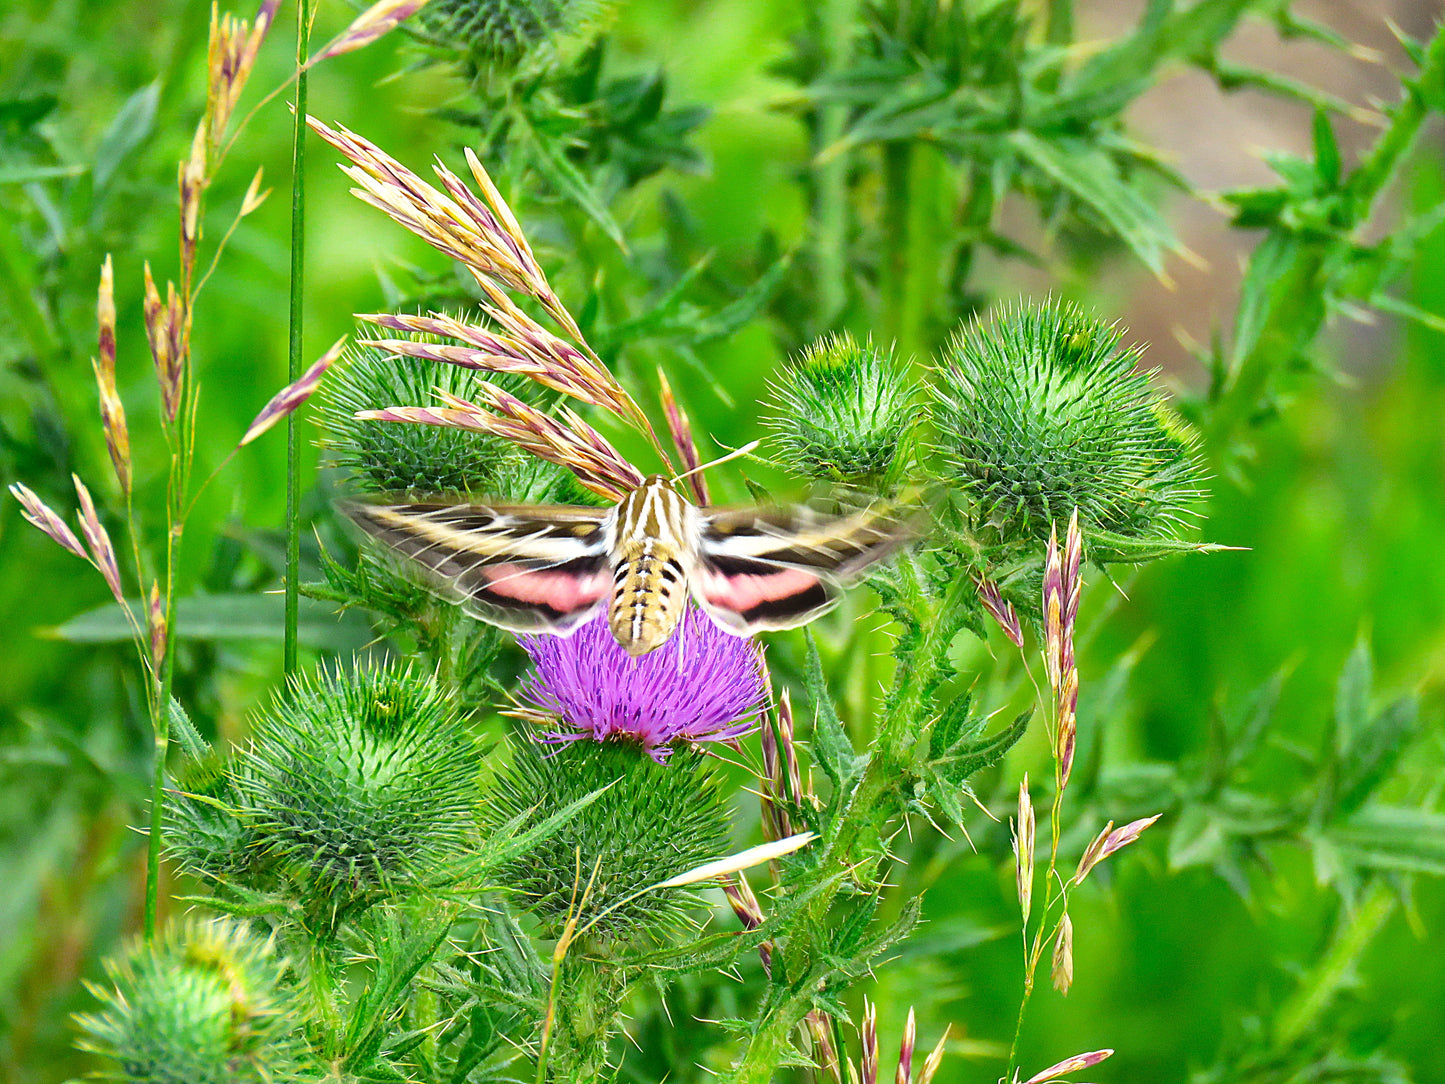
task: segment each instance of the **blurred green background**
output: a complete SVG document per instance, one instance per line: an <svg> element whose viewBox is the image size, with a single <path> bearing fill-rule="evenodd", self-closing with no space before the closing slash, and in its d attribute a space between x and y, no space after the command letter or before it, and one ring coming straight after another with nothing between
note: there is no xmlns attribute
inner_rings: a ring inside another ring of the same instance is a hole
<svg viewBox="0 0 1445 1084"><path fill-rule="evenodd" d="M1443 761L1438 722L1445 653L1445 336L1382 319L1367 327L1336 321L1314 353L1329 374L1301 378L1254 434L1243 468L1215 477L1202 536L1240 549L1161 561L1121 580L1127 599L1100 578L1086 590L1083 626L1102 620L1083 658L1083 757L1109 770L1169 764L1181 780L1202 772L1211 729L1278 671L1288 675L1247 785L1287 801L1311 777L1303 762L1325 740L1339 673L1361 637L1373 649L1377 705L1409 692L1422 696L1422 728L1381 795L1403 807L1432 807ZM13 0L0 15L0 468L64 509L71 470L116 501L93 400L94 291L103 254L115 254L121 382L137 457L137 507L155 523L164 472L140 308L142 261L162 280L175 274L175 163L185 154L203 96L208 5L182 0L100 3ZM1329 995L1310 1028L1321 1047L1393 1061L1417 1081L1445 1080L1445 973L1436 944L1445 916L1445 885L1401 870L1353 897L1289 834L1237 850L1170 817L1076 900L1076 982L1068 999L1041 990L1029 1013L1022 1064L1037 1068L1083 1049L1119 1049L1092 1078L1137 1082L1228 1078L1280 1010L1322 981ZM102 957L138 928L145 859L138 824L151 742L130 645L72 643L55 631L109 599L102 582L24 523L10 500L0 510L0 608L8 616L0 701L0 1077L18 1082L59 1081L93 1066L73 1050L69 1013L88 1008ZM781 104L791 87L776 71L805 15L790 4L638 0L617 5L607 29L612 74L666 73L668 104L711 109L690 140L701 155L693 172L665 168L625 194L612 211L638 251L666 249L667 198L687 207L694 248L712 253L720 295L805 238L808 208L796 178L811 156L806 131ZM196 475L218 466L285 374L290 122L285 91L258 109L236 142L210 196L209 239L219 238L257 167L277 191L239 230L198 303L193 339L202 391ZM1011 869L994 831L971 857L963 840L929 842L906 875L932 882L922 937L877 976L881 1032L895 1038L912 1003L927 1047L950 1020L961 1039L938 1081L993 1080L1017 1010L1019 959ZM982 260L969 283L981 300L1066 295L1132 327L1169 384L1197 394L1208 377L1173 333L1180 326L1201 342L1231 321L1240 262L1256 239L1201 203L1158 192L1186 242L1209 258L1206 271L1172 259L1173 291L1121 250L1053 232L1021 205L1002 209L1046 257L1040 266L998 257ZM350 196L330 152L310 143L306 319L307 357L353 329L352 314L386 306L386 281L446 269L435 254ZM437 153L454 165L474 132L445 118L465 87L396 36L314 72L309 111L354 128L418 171ZM1209 95L1183 76L1161 80L1130 115L1205 189L1261 182L1260 146L1309 149L1310 110L1255 94ZM284 440L276 433L240 453L201 497L186 535L181 582L196 592L274 589L284 505ZM695 352L716 385L674 368L697 426L731 447L761 435L757 407L771 371L804 334L775 309ZM281 648L278 639L194 641L186 646L177 693L207 729L231 741L244 737L246 712L279 681ZM1310 12L1386 51L1374 60L1280 48L1266 26L1241 32L1238 49L1300 67L1317 86L1361 106L1404 64L1375 5L1336 3ZM1397 214L1427 211L1445 199L1437 130L1390 197ZM577 256L545 233L533 238L557 290L574 308L596 283L589 270L614 257ZM1438 231L1417 252L1404 294L1423 311L1445 313L1445 235ZM288 77L292 36L289 6L262 53L241 113ZM980 791L1001 812L1022 771L1043 772L1043 747L1029 741ZM1081 6L1082 39L1104 40L1137 17L1141 4ZM1332 976L1319 973L1341 929L1360 934L1358 959ZM620 361L625 377L644 382L668 349L655 343ZM361 645L354 628L319 623L312 650ZM1393 13L1422 36L1439 8L1409 3ZM346 25L350 8L321 4L317 40ZM1344 121L1339 135L1348 162L1373 131ZM839 317L858 334L889 335L856 306ZM925 328L907 348L923 361L948 327ZM640 311L647 294L624 280L611 304ZM29 172L37 161L84 164L48 177ZM499 171L526 224L531 201Z"/></svg>

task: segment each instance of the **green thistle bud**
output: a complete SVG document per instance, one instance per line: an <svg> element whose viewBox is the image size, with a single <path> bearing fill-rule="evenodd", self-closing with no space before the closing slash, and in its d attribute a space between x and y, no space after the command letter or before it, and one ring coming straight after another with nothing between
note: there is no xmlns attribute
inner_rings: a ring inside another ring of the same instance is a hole
<svg viewBox="0 0 1445 1084"><path fill-rule="evenodd" d="M282 981L285 966L269 943L238 922L216 919L184 922L154 942L136 944L120 962L107 961L106 970L115 986L111 990L90 987L103 1004L99 1012L76 1017L85 1036L80 1045L117 1062L115 1077L140 1084L255 1084L302 1079L293 1015Z"/></svg>
<svg viewBox="0 0 1445 1084"><path fill-rule="evenodd" d="M495 489L497 496L509 503L524 504L559 504L601 506L608 503L606 499L583 486L571 471L526 453L514 452L502 463Z"/></svg>
<svg viewBox="0 0 1445 1084"><path fill-rule="evenodd" d="M916 413L906 372L891 351L875 347L871 341L860 346L846 333L823 337L807 349L796 363L786 366L776 382L776 415L767 423L774 431L782 462L792 473L814 480L880 487L900 464Z"/></svg>
<svg viewBox="0 0 1445 1084"><path fill-rule="evenodd" d="M499 824L524 814L524 828L601 788L611 786L556 833L500 872L499 881L557 930L593 881L579 925L615 906L593 929L593 935L618 941L642 933L658 933L677 922L696 898L685 888L645 893L624 905L626 897L726 853L729 836L727 811L715 776L700 753L679 750L663 765L632 743L580 741L544 751L530 743L518 744L512 764L501 772L491 792L486 816Z"/></svg>
<svg viewBox="0 0 1445 1084"><path fill-rule="evenodd" d="M347 471L361 487L372 491L441 494L478 494L494 490L505 462L516 454L504 441L476 432L457 428L356 419L356 412L400 405L426 406L435 403L437 389L465 398L473 394L478 373L445 362L395 357L373 347L353 346L341 363L333 367L319 393L326 436L322 444L329 462ZM400 333L363 326L359 335L393 336ZM516 378L487 377L516 393Z"/></svg>
<svg viewBox="0 0 1445 1084"><path fill-rule="evenodd" d="M609 5L594 0L431 0L418 14L428 33L453 50L496 62L513 63L537 47L552 45L561 35L581 33L599 24Z"/></svg>
<svg viewBox="0 0 1445 1084"><path fill-rule="evenodd" d="M1193 451L1194 439L1151 386L1149 373L1136 370L1140 351L1120 348L1121 330L1085 316L1076 306L1051 302L1036 308L1019 308L1001 315L987 328L977 324L953 338L932 390L940 446L950 476L968 497L975 528L985 538L991 530L1002 543L1039 545L1077 509L1090 557L1095 560L1140 560L1168 552L1201 495L1201 472Z"/></svg>
<svg viewBox="0 0 1445 1084"><path fill-rule="evenodd" d="M403 890L443 885L456 876L459 860L473 848L474 801L479 763L472 736L442 688L409 668L381 666L296 679L255 726L251 743L237 755L231 777L252 846L297 892L312 913L329 910L333 916Z"/></svg>
<svg viewBox="0 0 1445 1084"><path fill-rule="evenodd" d="M222 760L213 754L203 760L188 762L177 771L173 786L166 795L167 822L164 837L169 858L180 868L193 875L222 882L245 876L253 858L246 829L239 815L237 795Z"/></svg>

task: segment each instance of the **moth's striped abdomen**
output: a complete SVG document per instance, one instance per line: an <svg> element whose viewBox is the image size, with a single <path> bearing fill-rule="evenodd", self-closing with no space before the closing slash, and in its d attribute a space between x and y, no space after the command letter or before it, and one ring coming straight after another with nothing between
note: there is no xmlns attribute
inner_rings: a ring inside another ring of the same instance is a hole
<svg viewBox="0 0 1445 1084"><path fill-rule="evenodd" d="M644 544L632 543L623 546L623 560L616 569L609 611L609 625L615 638L633 657L646 654L666 641L680 620L686 600L686 577L679 558L670 548L652 545L649 552L644 552Z"/></svg>
<svg viewBox="0 0 1445 1084"><path fill-rule="evenodd" d="M626 497L618 509L613 591L609 603L609 626L616 640L634 657L649 653L667 640L682 616L687 596L687 569L693 559L689 542L693 507L675 491L666 479L655 475Z"/></svg>

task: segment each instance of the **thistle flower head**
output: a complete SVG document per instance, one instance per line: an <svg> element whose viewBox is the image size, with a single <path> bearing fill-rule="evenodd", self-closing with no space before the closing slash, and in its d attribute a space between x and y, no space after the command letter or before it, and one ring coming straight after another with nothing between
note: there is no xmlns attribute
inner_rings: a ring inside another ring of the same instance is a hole
<svg viewBox="0 0 1445 1084"><path fill-rule="evenodd" d="M907 376L890 350L875 347L871 341L859 346L848 333L826 336L809 347L797 362L785 368L776 383L777 412L769 422L783 461L790 470L807 479L877 486L897 465L915 416Z"/></svg>
<svg viewBox="0 0 1445 1084"><path fill-rule="evenodd" d="M682 751L664 765L624 742L579 742L545 752L533 743L519 743L512 764L501 772L491 788L484 815L499 825L520 816L524 829L578 800L600 791L596 798L559 829L499 874L499 881L553 927L561 926L571 914L595 936L612 941L660 931L676 922L695 899L690 888L673 887L644 891L726 852L728 837L727 807L707 759L693 750Z"/></svg>
<svg viewBox="0 0 1445 1084"><path fill-rule="evenodd" d="M432 0L422 11L421 19L428 31L448 47L458 52L501 63L514 63L531 51L550 44L560 35L580 30L597 21L608 5L598 0Z"/></svg>
<svg viewBox="0 0 1445 1084"><path fill-rule="evenodd" d="M442 361L397 357L376 346L361 344L352 347L321 390L322 415L326 429L324 445L330 463L346 470L364 489L376 491L476 494L494 491L510 455L510 446L498 437L468 429L441 426L392 424L356 418L358 412L382 409L400 403L431 403L437 390L461 396L471 391L477 379L473 373ZM503 381L520 386L522 379L499 377Z"/></svg>
<svg viewBox="0 0 1445 1084"><path fill-rule="evenodd" d="M1005 312L989 326L975 325L954 337L932 389L939 440L949 475L968 499L978 529L992 529L1002 542L1037 546L1076 509L1096 560L1138 560L1155 555L1148 544L1174 539L1201 493L1201 473L1193 452L1193 440L1150 385L1149 374L1137 371L1138 351L1120 348L1121 330L1091 318L1074 306L1052 303Z"/></svg>
<svg viewBox="0 0 1445 1084"><path fill-rule="evenodd" d="M551 742L598 741L616 738L640 744L655 761L666 761L675 742L730 741L757 729L757 715L766 699L758 649L748 640L727 634L701 612L689 607L671 638L660 648L640 657L632 658L610 633L605 614L600 614L567 637L543 635L520 638L536 669L521 691L530 715L553 723L541 740Z"/></svg>
<svg viewBox="0 0 1445 1084"><path fill-rule="evenodd" d="M154 942L138 944L120 961L106 961L113 989L91 988L102 1003L101 1010L76 1018L85 1036L81 1046L116 1061L119 1077L140 1084L225 1084L229 1082L295 1079L298 1074L297 1045L289 1033L294 1026L283 985L284 962L276 957L272 944L235 921L216 919L184 922Z"/></svg>
<svg viewBox="0 0 1445 1084"><path fill-rule="evenodd" d="M256 724L250 746L238 753L232 772L239 811L254 850L313 903L326 902L338 908L380 897L401 887L439 884L455 873L456 862L469 847L478 762L471 736L445 693L433 680L401 667L358 668L349 673L325 672L295 681Z"/></svg>

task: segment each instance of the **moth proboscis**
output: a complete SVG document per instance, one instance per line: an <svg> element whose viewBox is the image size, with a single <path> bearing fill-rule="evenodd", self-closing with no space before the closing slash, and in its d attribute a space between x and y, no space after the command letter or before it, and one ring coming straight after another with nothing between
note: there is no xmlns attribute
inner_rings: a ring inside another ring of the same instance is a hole
<svg viewBox="0 0 1445 1084"><path fill-rule="evenodd" d="M612 507L352 502L340 506L365 531L421 567L439 589L481 620L514 631L568 634L606 603L612 635L631 656L645 655L667 641L683 613L688 595L723 629L738 635L802 625L837 605L844 585L916 535L912 519L883 501L849 514L828 515L802 507L700 508L688 502L667 478L654 474Z"/></svg>

